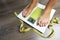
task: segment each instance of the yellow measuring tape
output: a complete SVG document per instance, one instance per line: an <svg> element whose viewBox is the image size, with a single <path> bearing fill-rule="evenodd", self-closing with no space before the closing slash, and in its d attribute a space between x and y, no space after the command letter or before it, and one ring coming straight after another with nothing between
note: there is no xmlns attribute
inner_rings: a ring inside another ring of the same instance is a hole
<svg viewBox="0 0 60 40"><path fill-rule="evenodd" d="M41 37L46 38L50 38L54 36L54 30L50 27L53 26L54 23L58 23L56 24L60 23L58 22L58 18L53 18L55 19L51 20L50 25L48 27L49 30L51 30L51 33L47 36L46 36L41 32L34 28L29 27L25 28L24 26L24 22L20 19L19 21L21 22L20 26L20 30L18 30L22 33L24 33L30 31L32 29L33 30L41 36ZM14 12L15 15L18 16L17 12Z"/></svg>

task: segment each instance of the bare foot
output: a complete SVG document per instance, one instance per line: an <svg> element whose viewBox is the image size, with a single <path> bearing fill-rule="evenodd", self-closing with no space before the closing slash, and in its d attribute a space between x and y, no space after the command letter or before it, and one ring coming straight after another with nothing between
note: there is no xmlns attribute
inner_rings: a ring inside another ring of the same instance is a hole
<svg viewBox="0 0 60 40"><path fill-rule="evenodd" d="M25 18L26 17L31 13L32 9L31 9L28 7L27 7L23 10L22 14Z"/></svg>
<svg viewBox="0 0 60 40"><path fill-rule="evenodd" d="M41 16L38 20L38 25L42 27L47 25L50 21L49 17L50 19L50 16L44 14L44 15Z"/></svg>

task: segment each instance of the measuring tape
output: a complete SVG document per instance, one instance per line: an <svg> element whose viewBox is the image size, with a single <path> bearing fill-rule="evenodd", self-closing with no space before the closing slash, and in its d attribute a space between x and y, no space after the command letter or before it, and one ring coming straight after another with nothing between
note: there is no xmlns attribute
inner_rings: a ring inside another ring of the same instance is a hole
<svg viewBox="0 0 60 40"><path fill-rule="evenodd" d="M48 27L49 30L51 30L51 33L47 36L46 36L41 32L34 28L29 27L25 28L24 26L24 22L20 19L19 21L21 22L20 26L20 30L18 30L22 33L29 32L27 31L33 30L41 36L41 37L46 38L50 38L54 36L54 29L51 28L51 26L55 25L52 23L57 23L58 24L59 23L58 20L59 22L58 18L53 18L55 19L51 20L50 25ZM17 12L14 12L15 15L18 16Z"/></svg>

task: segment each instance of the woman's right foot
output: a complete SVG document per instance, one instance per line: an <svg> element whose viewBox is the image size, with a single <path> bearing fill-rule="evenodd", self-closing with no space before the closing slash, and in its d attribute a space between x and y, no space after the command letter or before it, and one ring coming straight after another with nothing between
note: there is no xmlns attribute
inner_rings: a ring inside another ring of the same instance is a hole
<svg viewBox="0 0 60 40"><path fill-rule="evenodd" d="M23 11L22 13L23 17L25 17L29 16L30 12L31 14L32 9L30 7L26 7Z"/></svg>

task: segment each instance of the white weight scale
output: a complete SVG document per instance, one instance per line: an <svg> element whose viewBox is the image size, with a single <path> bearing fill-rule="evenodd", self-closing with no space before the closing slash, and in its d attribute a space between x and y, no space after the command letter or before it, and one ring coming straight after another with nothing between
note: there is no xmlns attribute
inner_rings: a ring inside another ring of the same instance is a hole
<svg viewBox="0 0 60 40"><path fill-rule="evenodd" d="M25 22L39 31L43 33L44 33L49 24L45 25L47 26L41 27L38 25L37 24L37 20L39 16L40 18L40 14L41 16L43 9L44 11L45 5L43 5L39 3L36 4L38 5L34 8L29 16L25 18L22 16L22 12L21 11L17 17ZM51 20L56 10L52 9L50 15L50 20Z"/></svg>

